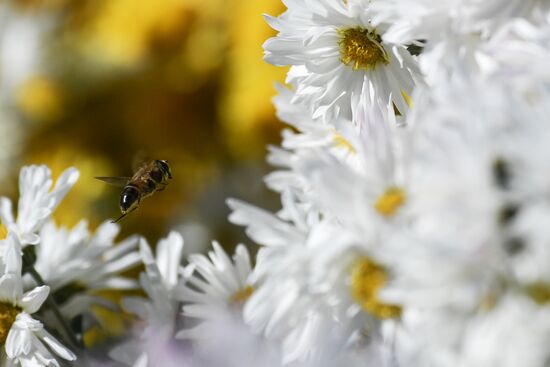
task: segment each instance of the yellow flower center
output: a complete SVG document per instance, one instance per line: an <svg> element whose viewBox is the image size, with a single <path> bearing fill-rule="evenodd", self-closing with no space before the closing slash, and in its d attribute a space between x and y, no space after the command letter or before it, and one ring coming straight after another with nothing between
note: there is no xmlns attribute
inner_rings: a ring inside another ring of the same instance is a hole
<svg viewBox="0 0 550 367"><path fill-rule="evenodd" d="M535 302L540 305L548 304L550 301L550 284L542 282L535 282L525 286L524 290L525 294Z"/></svg>
<svg viewBox="0 0 550 367"><path fill-rule="evenodd" d="M22 309L11 304L3 302L0 302L0 345L4 344L7 338L9 332L17 316L22 310Z"/></svg>
<svg viewBox="0 0 550 367"><path fill-rule="evenodd" d="M381 37L374 31L370 31L361 27L341 29L337 32L341 37L339 41L341 60L345 65L349 65L355 70L361 69L368 70L373 68L379 64L389 64L389 59L386 52L381 44Z"/></svg>
<svg viewBox="0 0 550 367"><path fill-rule="evenodd" d="M378 296L379 291L383 288L387 281L387 275L383 267L373 261L369 257L364 257L355 263L351 271L351 291L353 299L366 311L370 314L379 318L379 319L396 318L401 315L401 307L397 305L386 304L379 301Z"/></svg>
<svg viewBox="0 0 550 367"><path fill-rule="evenodd" d="M230 298L230 303L235 304L244 304L251 295L252 295L253 291L253 287L251 286L246 286L246 287L239 290L233 294Z"/></svg>
<svg viewBox="0 0 550 367"><path fill-rule="evenodd" d="M401 90L401 94L404 99L406 103L409 108L412 108L413 104L412 99L405 91Z"/></svg>
<svg viewBox="0 0 550 367"><path fill-rule="evenodd" d="M0 240L6 239L8 234L7 228L4 225L0 224Z"/></svg>
<svg viewBox="0 0 550 367"><path fill-rule="evenodd" d="M346 150L352 154L356 154L356 150L350 142L344 137L340 134L335 132L333 136L334 144L334 146L338 148L342 148Z"/></svg>
<svg viewBox="0 0 550 367"><path fill-rule="evenodd" d="M403 190L397 187L389 187L378 199L375 204L375 208L380 214L384 216L389 217L393 216L398 209L404 204L406 200L406 196Z"/></svg>

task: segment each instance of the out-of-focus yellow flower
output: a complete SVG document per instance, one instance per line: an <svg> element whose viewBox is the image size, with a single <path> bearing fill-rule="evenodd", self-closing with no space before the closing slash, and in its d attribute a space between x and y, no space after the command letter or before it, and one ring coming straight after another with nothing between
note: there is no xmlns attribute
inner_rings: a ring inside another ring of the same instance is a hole
<svg viewBox="0 0 550 367"><path fill-rule="evenodd" d="M61 86L54 80L45 76L38 75L29 79L20 86L17 92L15 101L17 106L28 119L35 121L48 122L58 119L62 113L63 105L63 94Z"/></svg>
<svg viewBox="0 0 550 367"><path fill-rule="evenodd" d="M213 27L206 27L202 29L196 29L190 34L183 52L190 69L196 72L202 73L211 71L223 63L223 52L225 48L225 36L221 34L220 30Z"/></svg>
<svg viewBox="0 0 550 367"><path fill-rule="evenodd" d="M97 61L118 66L132 66L144 60L148 55L152 46L178 36L185 25L188 12L188 8L185 1L179 0L103 0L93 2L93 17L81 28L78 41L86 55Z"/></svg>
<svg viewBox="0 0 550 367"><path fill-rule="evenodd" d="M131 327L131 323L133 316L125 313L121 313L98 306L92 306L91 311L97 318L102 326L94 326L85 333L83 337L84 345L88 347L92 347L103 342L109 338L122 336ZM122 297L127 296L127 294L121 292L107 291L98 292L102 298L108 298L111 302L120 303Z"/></svg>
<svg viewBox="0 0 550 367"><path fill-rule="evenodd" d="M263 61L262 43L269 37L274 35L274 31L265 23L261 13L278 14L285 9L279 0L252 1L248 0L235 0L235 7L232 12L231 23L229 27L230 43L231 49L228 56L228 67L224 73L226 94L221 103L221 118L227 133L229 145L237 156L241 157L256 153L264 154L265 148L265 135L263 140L260 135L280 130L275 121L274 109L271 102L271 98L276 93L273 85L274 81L283 82L288 68L275 67Z"/></svg>

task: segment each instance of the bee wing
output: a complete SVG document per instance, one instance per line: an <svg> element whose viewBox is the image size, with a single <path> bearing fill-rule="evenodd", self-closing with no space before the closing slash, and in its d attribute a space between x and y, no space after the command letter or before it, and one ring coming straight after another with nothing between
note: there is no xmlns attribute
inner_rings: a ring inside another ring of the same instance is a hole
<svg viewBox="0 0 550 367"><path fill-rule="evenodd" d="M151 161L151 156L150 158L149 154L144 151L139 151L134 154L134 156L132 162L132 168L133 172L135 172L139 169L146 164Z"/></svg>
<svg viewBox="0 0 550 367"><path fill-rule="evenodd" d="M132 177L107 177L99 176L101 177L96 177L94 178L114 186L122 187L126 186L129 181Z"/></svg>

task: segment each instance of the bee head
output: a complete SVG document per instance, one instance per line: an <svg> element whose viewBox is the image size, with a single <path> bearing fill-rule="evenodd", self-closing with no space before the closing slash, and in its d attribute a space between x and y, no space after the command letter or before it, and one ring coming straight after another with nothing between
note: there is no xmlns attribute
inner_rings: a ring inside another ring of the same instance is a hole
<svg viewBox="0 0 550 367"><path fill-rule="evenodd" d="M120 208L122 213L125 214L134 209L138 205L140 194L137 188L132 186L126 186L121 194L120 201Z"/></svg>
<svg viewBox="0 0 550 367"><path fill-rule="evenodd" d="M156 160L156 162L160 170L165 178L168 177L166 178L172 179L172 176L170 168L167 161L165 160Z"/></svg>

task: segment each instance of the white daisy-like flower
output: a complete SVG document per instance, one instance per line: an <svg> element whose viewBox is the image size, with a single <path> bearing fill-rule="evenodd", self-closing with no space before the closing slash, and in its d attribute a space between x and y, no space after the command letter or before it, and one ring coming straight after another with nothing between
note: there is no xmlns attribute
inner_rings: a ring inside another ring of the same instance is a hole
<svg viewBox="0 0 550 367"><path fill-rule="evenodd" d="M71 361L76 359L75 355L55 338L45 330L42 323L34 319L29 315L39 310L49 293L49 286L43 286L37 287L23 294L23 283L21 277L22 262L21 253L21 245L16 235L10 232L5 240L3 261L4 267L3 275L0 279L0 311L2 317L0 337L5 345L6 355L8 359L7 365L19 364L23 366L60 366L50 351L62 358Z"/></svg>
<svg viewBox="0 0 550 367"><path fill-rule="evenodd" d="M390 0L382 2L376 2L373 6L377 11L374 23L391 19L391 23L384 38L397 42L411 43L420 40L443 39L449 34L439 32L445 29L451 29L458 33L477 33L486 34L493 31L500 25L516 17L528 16L540 0L490 0L486 1L468 0L464 1L454 0Z"/></svg>
<svg viewBox="0 0 550 367"><path fill-rule="evenodd" d="M110 356L114 359L128 365L151 366L162 365L170 366L174 365L179 357L184 358L181 354L181 349L173 345L175 332L177 327L181 292L181 287L192 272L192 268L181 268L181 263L184 240L178 232L173 231L165 238L160 240L156 247L156 257L145 239L140 239L140 250L141 258L145 266L145 272L140 274L140 283L149 299L130 297L124 299L123 306L127 311L137 316L142 323L138 337L132 339L111 351Z"/></svg>
<svg viewBox="0 0 550 367"><path fill-rule="evenodd" d="M105 289L114 289L121 290L138 288L138 284L135 280L119 275L123 272L141 263L141 256L136 250L138 243L138 236L132 236L115 245L114 240L120 230L119 225L108 222L102 223L93 234L87 229L87 221L81 221L73 228L69 230L64 227L58 228L52 220L41 228L39 234L41 241L35 248L36 257L35 268L49 286L54 297L61 307L65 315L71 318L84 312L88 312L92 303L109 304L105 299L98 296L93 292Z"/></svg>
<svg viewBox="0 0 550 367"><path fill-rule="evenodd" d="M231 314L239 315L242 311L242 307L254 291L254 285L251 280L251 266L250 257L246 248L241 244L236 247L233 262L218 243L213 241L213 251L209 252L208 257L200 254L189 255L189 262L196 274L188 279L188 281L181 291L182 301L186 303L183 307L184 316L201 320L198 325L192 328L181 330L178 334L179 338L203 339L211 336L203 331L209 328L208 323L222 322Z"/></svg>
<svg viewBox="0 0 550 367"><path fill-rule="evenodd" d="M269 185L282 193L283 209L276 215L234 200L228 202L233 211L229 219L234 223L247 226L248 236L261 245L253 274L259 286L245 307L245 319L255 331L263 332L269 339L282 340L283 361L322 361L330 348L320 347L324 340L321 336L324 332L338 336L331 341L345 350L353 344L362 344L361 350L371 348L379 342L383 345L392 345L382 334L380 319L394 319L400 315L400 306L379 301L376 294L384 285L388 277L382 266L369 256L370 247L384 245L380 243L381 232L386 226L397 230L402 224L402 213L408 194L396 156L394 131L380 123L383 114L375 110L366 111L357 127L343 124L346 136L335 140L336 130L321 121L314 121L303 107L289 103L292 92L282 89L276 100L279 115L299 131L287 131L282 145L289 150L274 150L271 162L286 169L269 175L266 179ZM366 344L364 335L367 331L373 337ZM345 141L345 147L338 147L337 140Z"/></svg>
<svg viewBox="0 0 550 367"><path fill-rule="evenodd" d="M4 226L11 232L15 233L23 246L30 244L35 245L41 240L37 233L41 227L50 217L53 212L78 179L80 173L74 168L67 168L60 176L52 189L52 181L50 169L46 165L38 166L33 165L23 167L20 172L19 181L19 197L17 213L17 218L15 219L13 213L11 200L4 197L0 198L0 217Z"/></svg>
<svg viewBox="0 0 550 367"><path fill-rule="evenodd" d="M392 357L391 348L401 314L401 305L379 299L379 293L391 278L390 271L378 257L377 248L383 247L392 233L402 231L407 225L407 209L410 192L406 173L399 133L383 125L377 125L376 118L380 121L381 115L370 114L356 138L354 165L350 165L344 160L337 159L326 150L317 150L315 155L305 157L293 167L308 183L308 190L302 199L319 211L323 219L308 236L306 245L308 249L307 271L308 275L308 291L324 302L331 320L338 326L342 337L346 341L342 347L350 352L369 349L375 346L384 351L378 358L388 364Z"/></svg>
<svg viewBox="0 0 550 367"><path fill-rule="evenodd" d="M407 214L407 231L395 231L385 238L385 245L374 250L392 276L380 293L381 300L402 306L402 325L418 344L416 356L409 365L488 366L506 365L493 350L489 355L475 354L473 340L485 339L494 346L507 344L509 332L500 327L489 328L490 324L508 312L501 309L510 297L521 298L524 304L539 305L542 316L549 300L547 285L550 279L547 221L550 215L548 162L550 158L548 119L550 112L549 94L539 88L539 98L534 99L506 86L507 81L489 80L466 80L430 90L419 99L412 116L410 143L410 197ZM509 359L517 361L517 355L532 353L527 345L521 345L522 351ZM540 362L543 358L538 353L535 359Z"/></svg>
<svg viewBox="0 0 550 367"><path fill-rule="evenodd" d="M488 55L494 64L491 71L495 78L509 81L514 89L521 89L535 97L536 93L533 89L533 85L539 85L542 80L548 85L550 80L549 71L547 67L550 56L550 12L530 19L517 18L511 21L499 29L483 48L483 52Z"/></svg>
<svg viewBox="0 0 550 367"><path fill-rule="evenodd" d="M357 126L353 126L349 121L342 119L335 120L330 124L326 123L320 118L312 118L311 113L305 106L291 103L296 93L280 85L276 85L279 95L273 99L278 118L293 128L283 130L282 148L270 147L270 153L268 157L268 162L279 169L272 172L265 177L265 181L268 187L276 191L281 192L290 189L296 193L308 191L309 184L307 178L303 176L297 167L301 161L316 158L319 149L323 149L339 160L353 166L357 161L356 146L360 145Z"/></svg>
<svg viewBox="0 0 550 367"><path fill-rule="evenodd" d="M367 113L368 118L362 122L362 128L353 138L355 155L353 165L340 159L335 159L333 155L321 150L294 165L296 170L309 181L307 201L316 205L325 217L334 218L346 228L362 238L369 235L370 231L386 225L395 225L401 221L402 214L406 210L409 193L407 171L406 146L402 146L401 128L395 129L388 125L383 124L383 116L379 113Z"/></svg>
<svg viewBox="0 0 550 367"><path fill-rule="evenodd" d="M387 42L411 44L415 43L423 49L419 61L422 69L429 83L444 82L458 73L462 77L475 73L484 72L487 66L493 66L489 55L484 52L484 45L492 38L499 28L505 26L514 19L520 17L529 19L536 16L549 7L543 0L490 0L486 1L470 0L465 1L457 0L391 0L374 2L375 14L373 24L390 24L382 39Z"/></svg>
<svg viewBox="0 0 550 367"><path fill-rule="evenodd" d="M317 339L322 338L325 332L329 332L332 322L329 310L320 298L312 293L309 288L309 267L310 254L307 244L309 235L314 232L319 220L319 215L298 205L289 191L282 194L283 209L278 216L234 199L228 200L228 204L233 211L229 218L232 223L246 226L247 235L262 247L259 249L252 277L257 286L244 308L244 319L254 332L261 333L269 340L281 342L283 363L311 360L317 360L323 351L319 349Z"/></svg>
<svg viewBox="0 0 550 367"><path fill-rule="evenodd" d="M264 45L266 61L276 65L293 65L286 80L297 89L293 102L306 104L313 113L314 117L323 116L327 121L339 116L355 122L363 106L393 113L395 108L400 114L407 114L409 99L415 84L415 78L419 77L416 62L402 44L382 41L387 25L381 23L374 27L372 22L371 1L353 0L348 1L340 0L303 1L291 0L285 2L288 10L277 18L265 16L270 26L279 32L277 36L268 40Z"/></svg>
<svg viewBox="0 0 550 367"><path fill-rule="evenodd" d="M276 367L280 366L281 357L277 345L266 340L260 335L253 333L243 320L243 308L249 298L256 290L256 286L252 279L252 270L250 257L245 245L239 244L235 249L232 260L226 253L215 240L212 244L213 249L207 256L200 254L190 255L188 261L195 271L182 290L184 325L188 325L176 335L180 338L192 340L194 359L196 365L254 366L258 365Z"/></svg>
<svg viewBox="0 0 550 367"><path fill-rule="evenodd" d="M463 365L474 367L496 366L509 367L517 366L538 367L546 365L550 357L550 353L547 347L547 341L550 336L550 313L547 307L541 307L531 300L514 294L504 296L491 312L477 314L465 327L464 343L459 354Z"/></svg>

